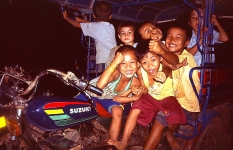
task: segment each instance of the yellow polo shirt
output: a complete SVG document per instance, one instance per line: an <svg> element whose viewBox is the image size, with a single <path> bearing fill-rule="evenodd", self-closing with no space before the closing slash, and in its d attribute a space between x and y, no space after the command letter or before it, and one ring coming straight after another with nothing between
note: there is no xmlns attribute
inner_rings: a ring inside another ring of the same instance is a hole
<svg viewBox="0 0 233 150"><path fill-rule="evenodd" d="M182 54L178 56L180 62L186 58L187 58L188 65L182 67L176 70L174 70L172 71L173 81L173 85L176 98L183 108L191 112L199 112L200 110L198 99L196 95L195 94L190 81L189 78L189 73L191 69L192 68L197 66L195 61L192 55L185 50L184 50ZM199 79L197 70L194 70L193 73L192 77L195 85L198 92L200 91L200 79Z"/></svg>

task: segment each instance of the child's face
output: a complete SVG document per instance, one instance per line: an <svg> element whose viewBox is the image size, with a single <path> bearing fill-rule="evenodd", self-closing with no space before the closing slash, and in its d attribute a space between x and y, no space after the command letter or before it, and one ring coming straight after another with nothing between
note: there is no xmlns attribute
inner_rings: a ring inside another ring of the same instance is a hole
<svg viewBox="0 0 233 150"><path fill-rule="evenodd" d="M151 34L152 30L156 27L151 23L146 23L142 26L141 27L138 31L141 36L141 37L143 40L150 39Z"/></svg>
<svg viewBox="0 0 233 150"><path fill-rule="evenodd" d="M193 10L190 15L189 22L188 23L196 33L198 30L198 25L200 17L199 19L198 14L196 11L197 10ZM201 12L201 16L203 16L202 10Z"/></svg>
<svg viewBox="0 0 233 150"><path fill-rule="evenodd" d="M166 39L165 42L166 46L170 52L174 53L174 54L178 55L182 54L182 53L184 49L184 46L185 48L188 44L189 42L190 41L186 40L186 32L179 28L170 28L167 33Z"/></svg>
<svg viewBox="0 0 233 150"><path fill-rule="evenodd" d="M134 41L134 31L132 27L122 27L119 32L118 35L119 39L126 45L132 45L133 47Z"/></svg>
<svg viewBox="0 0 233 150"><path fill-rule="evenodd" d="M154 76L158 71L160 64L160 57L152 52L148 52L141 60L140 58L140 63L142 67L150 76Z"/></svg>
<svg viewBox="0 0 233 150"><path fill-rule="evenodd" d="M129 52L125 52L121 53L124 55L124 61L121 62L118 66L118 68L122 75L123 75L128 78L129 78L133 77L137 70L139 66L139 64L136 57L135 52L131 51L127 51Z"/></svg>

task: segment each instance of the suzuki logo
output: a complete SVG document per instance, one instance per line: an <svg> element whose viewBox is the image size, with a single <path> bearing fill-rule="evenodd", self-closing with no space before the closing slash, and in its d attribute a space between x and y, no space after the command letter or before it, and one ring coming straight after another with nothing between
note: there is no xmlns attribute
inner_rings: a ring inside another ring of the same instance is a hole
<svg viewBox="0 0 233 150"><path fill-rule="evenodd" d="M75 108L71 108L70 110L70 114L77 113L87 112L91 111L91 107L90 106L88 107Z"/></svg>

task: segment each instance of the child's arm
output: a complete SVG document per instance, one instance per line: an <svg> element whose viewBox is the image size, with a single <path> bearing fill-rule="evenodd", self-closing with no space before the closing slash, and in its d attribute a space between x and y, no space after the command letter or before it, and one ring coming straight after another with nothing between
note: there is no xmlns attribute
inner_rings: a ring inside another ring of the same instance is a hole
<svg viewBox="0 0 233 150"><path fill-rule="evenodd" d="M63 18L66 20L72 25L78 28L81 28L80 23L87 23L91 22L84 19L78 18L80 17L75 17L76 20L74 20L68 17L68 15L65 10L62 14L63 14Z"/></svg>
<svg viewBox="0 0 233 150"><path fill-rule="evenodd" d="M220 42L224 42L228 41L228 36L224 29L222 27L219 23L216 17L216 15L212 15L211 21L213 24L214 25L217 27L220 34L218 39Z"/></svg>
<svg viewBox="0 0 233 150"><path fill-rule="evenodd" d="M197 52L198 50L197 45L196 43L193 47L189 48L187 48L187 51L194 56ZM200 45L202 45L202 37L200 37L199 44Z"/></svg>
<svg viewBox="0 0 233 150"><path fill-rule="evenodd" d="M140 85L144 88L143 92L145 93L143 94L148 93L148 90L144 83L142 76L141 69L139 68L136 73L138 78L140 82Z"/></svg>
<svg viewBox="0 0 233 150"><path fill-rule="evenodd" d="M113 100L114 101L121 103L127 103L137 101L141 96L144 92L144 88L140 86L136 85L135 85L136 87L133 86L132 88L126 91L125 92L114 97ZM128 95L132 93L135 95L131 97L128 97ZM136 90L137 92L133 92L133 88L137 88L137 90Z"/></svg>
<svg viewBox="0 0 233 150"><path fill-rule="evenodd" d="M108 67L101 75L97 83L97 87L101 89L102 89L110 82L114 79L115 79L114 75L118 75L119 73L118 69L117 71L116 68L118 65L119 64L124 60L124 58L123 54L122 54L118 52L117 53L114 59Z"/></svg>
<svg viewBox="0 0 233 150"><path fill-rule="evenodd" d="M187 64L187 59L186 57L183 61L175 65L172 65L167 62L163 59L162 59L161 63L163 66L164 67L168 67L172 69L173 70L175 70L181 68L182 66L186 66L188 63Z"/></svg>
<svg viewBox="0 0 233 150"><path fill-rule="evenodd" d="M218 28L219 34L219 36L218 41L223 42L229 41L228 40L228 36L224 29L222 27L219 23L216 17L216 15L212 15L211 21L213 24L214 25ZM198 49L196 43L193 47L189 48L187 48L187 50L190 54L195 55L197 53ZM202 33L199 41L199 45L202 45L202 38L203 32L207 31L209 29L203 29L201 33Z"/></svg>
<svg viewBox="0 0 233 150"><path fill-rule="evenodd" d="M178 56L174 54L167 50L167 49L164 44L165 43L160 42L162 41L150 40L149 47L150 50L159 55L164 59L170 64L175 65L179 63L179 61Z"/></svg>
<svg viewBox="0 0 233 150"><path fill-rule="evenodd" d="M133 79L130 89L129 89L121 94L118 95L113 98L113 100L118 102L121 103L126 103L133 102L139 99L144 92L144 88L141 86L140 85L140 81L137 79L139 78L133 77ZM132 93L135 96L129 97L127 97Z"/></svg>

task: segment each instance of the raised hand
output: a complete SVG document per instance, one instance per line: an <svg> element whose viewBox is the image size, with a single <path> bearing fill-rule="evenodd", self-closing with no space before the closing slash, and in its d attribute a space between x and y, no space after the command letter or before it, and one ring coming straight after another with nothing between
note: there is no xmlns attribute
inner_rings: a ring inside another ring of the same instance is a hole
<svg viewBox="0 0 233 150"><path fill-rule="evenodd" d="M217 19L216 15L212 15L211 18L211 23L214 23L212 24L216 26L219 25L219 23Z"/></svg>
<svg viewBox="0 0 233 150"><path fill-rule="evenodd" d="M116 54L114 59L113 60L111 64L113 64L117 65L124 61L124 55L122 53L118 52L116 53L118 54Z"/></svg>
<svg viewBox="0 0 233 150"><path fill-rule="evenodd" d="M154 27L151 32L151 34L150 39L156 41L162 40L161 39L163 35L162 32L159 28L155 27Z"/></svg>
<svg viewBox="0 0 233 150"><path fill-rule="evenodd" d="M159 54L159 55L163 54L166 49L165 45L163 45L165 44L160 41L150 40L149 45L150 52L151 51L155 53L155 54Z"/></svg>
<svg viewBox="0 0 233 150"><path fill-rule="evenodd" d="M167 78L165 73L160 71L159 71L155 74L154 79L155 80L159 82L164 83L166 79Z"/></svg>
<svg viewBox="0 0 233 150"><path fill-rule="evenodd" d="M66 11L63 11L62 14L64 19L68 18L68 15Z"/></svg>

